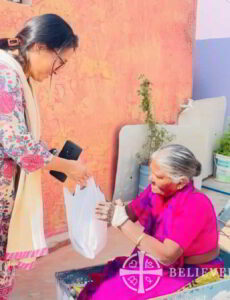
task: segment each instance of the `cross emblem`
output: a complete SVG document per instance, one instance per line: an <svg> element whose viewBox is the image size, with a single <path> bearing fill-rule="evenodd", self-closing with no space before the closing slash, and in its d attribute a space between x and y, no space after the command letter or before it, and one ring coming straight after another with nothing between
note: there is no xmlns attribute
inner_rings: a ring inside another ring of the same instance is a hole
<svg viewBox="0 0 230 300"><path fill-rule="evenodd" d="M159 281L161 276L163 276L163 271L160 267L158 261L143 251L139 251L134 254L126 260L123 266L120 270L120 275L127 286L131 289L138 292L138 294L143 294L147 291L151 290L156 286ZM145 283L149 286L145 289ZM138 261L135 259L138 255ZM153 281L153 276L155 276ZM157 280L156 278L157 275ZM137 286L138 283L138 288Z"/></svg>

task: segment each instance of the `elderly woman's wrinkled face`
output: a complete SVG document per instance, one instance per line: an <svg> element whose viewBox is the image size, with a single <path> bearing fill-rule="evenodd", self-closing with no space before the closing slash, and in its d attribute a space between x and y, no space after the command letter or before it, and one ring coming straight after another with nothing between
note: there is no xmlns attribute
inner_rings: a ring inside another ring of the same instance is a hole
<svg viewBox="0 0 230 300"><path fill-rule="evenodd" d="M160 194L166 197L168 197L174 194L179 188L180 190L180 183L174 183L167 173L159 167L161 166L154 160L153 159L151 164L152 172L152 173L150 177L151 181L152 192L155 193Z"/></svg>

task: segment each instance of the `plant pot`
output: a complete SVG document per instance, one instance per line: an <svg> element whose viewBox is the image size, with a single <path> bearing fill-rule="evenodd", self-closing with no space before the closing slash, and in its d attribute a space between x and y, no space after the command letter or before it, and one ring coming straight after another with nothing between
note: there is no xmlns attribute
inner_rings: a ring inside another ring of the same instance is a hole
<svg viewBox="0 0 230 300"><path fill-rule="evenodd" d="M227 156L215 153L214 156L214 176L216 180L221 182L230 183L230 156Z"/></svg>
<svg viewBox="0 0 230 300"><path fill-rule="evenodd" d="M140 165L139 174L139 189L138 194L139 194L144 191L147 186L148 186L149 182L148 178L149 176L149 167L146 165Z"/></svg>

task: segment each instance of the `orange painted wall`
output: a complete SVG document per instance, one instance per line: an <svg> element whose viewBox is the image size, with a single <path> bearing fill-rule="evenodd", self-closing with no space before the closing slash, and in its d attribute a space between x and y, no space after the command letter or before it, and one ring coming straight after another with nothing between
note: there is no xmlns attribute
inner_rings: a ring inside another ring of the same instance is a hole
<svg viewBox="0 0 230 300"><path fill-rule="evenodd" d="M196 0L108 0L65 0L33 0L33 6L31 7L0 0L0 37L7 36L13 37L25 20L35 15L46 13L56 13L68 20L80 38L80 46L75 55L58 76L53 80L51 92L48 81L37 86L37 96L41 107L43 138L50 147L61 147L66 139L70 139L78 143L86 149L85 156L90 169L109 200L112 195L115 180L119 129L124 125L139 123L144 119L139 107L139 101L136 91L138 87L138 75L144 73L153 83L153 95L156 105L157 120L169 123L176 122L180 104L192 94L192 46L194 34ZM61 185L48 174L44 174L43 179L44 190L45 230L47 236L66 230L66 223ZM67 184L73 187L73 183Z"/></svg>

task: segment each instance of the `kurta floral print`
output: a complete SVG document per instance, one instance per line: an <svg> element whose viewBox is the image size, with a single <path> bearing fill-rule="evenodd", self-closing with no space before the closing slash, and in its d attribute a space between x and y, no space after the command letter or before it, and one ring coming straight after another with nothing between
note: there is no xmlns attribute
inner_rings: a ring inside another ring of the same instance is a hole
<svg viewBox="0 0 230 300"><path fill-rule="evenodd" d="M9 271L11 275L12 268L8 270L5 266L4 259L7 243L7 238L9 226L15 198L15 178L17 170L17 165L27 173L35 171L41 168L52 159L52 156L45 145L41 142L36 142L32 137L26 125L25 112L25 103L23 89L20 79L16 72L5 65L0 63L0 259L2 262L0 265L0 296L1 294L1 289L11 287L11 280L9 280Z"/></svg>

